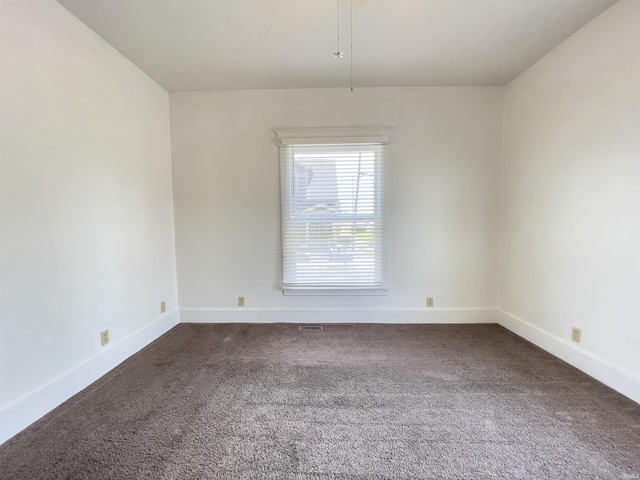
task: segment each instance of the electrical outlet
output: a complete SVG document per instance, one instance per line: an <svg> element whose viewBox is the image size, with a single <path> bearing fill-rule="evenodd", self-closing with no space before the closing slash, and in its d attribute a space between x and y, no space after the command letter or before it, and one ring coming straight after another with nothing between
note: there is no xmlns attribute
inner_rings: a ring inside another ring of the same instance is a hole
<svg viewBox="0 0 640 480"><path fill-rule="evenodd" d="M579 343L581 340L581 330L575 327L572 327L571 336L572 341Z"/></svg>
<svg viewBox="0 0 640 480"><path fill-rule="evenodd" d="M160 304L160 309L161 313L165 313L166 311L166 305L165 301L162 301Z"/></svg>
<svg viewBox="0 0 640 480"><path fill-rule="evenodd" d="M427 297L426 302L426 306L428 307L432 307L434 306L434 302L433 297Z"/></svg>
<svg viewBox="0 0 640 480"><path fill-rule="evenodd" d="M241 307L245 306L245 300L244 296L238 296L237 301L237 305Z"/></svg>
<svg viewBox="0 0 640 480"><path fill-rule="evenodd" d="M109 329L105 330L100 333L101 345L102 346L103 346L109 343Z"/></svg>

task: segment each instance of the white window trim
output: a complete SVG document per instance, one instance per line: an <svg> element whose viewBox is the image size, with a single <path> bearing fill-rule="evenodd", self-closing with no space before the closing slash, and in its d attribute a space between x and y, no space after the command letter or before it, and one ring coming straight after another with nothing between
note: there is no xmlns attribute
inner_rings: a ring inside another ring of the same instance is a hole
<svg viewBox="0 0 640 480"><path fill-rule="evenodd" d="M389 292L389 287L388 286L363 289L361 288L327 288L323 289L319 288L306 288L302 287L294 288L282 288L283 295L290 296L386 296Z"/></svg>
<svg viewBox="0 0 640 480"><path fill-rule="evenodd" d="M349 127L339 128L334 127L330 128L277 128L272 130L276 133L279 145L311 145L334 144L383 143L390 144L391 135L396 129L393 127Z"/></svg>
<svg viewBox="0 0 640 480"><path fill-rule="evenodd" d="M278 146L296 145L359 144L368 144L375 143L390 144L391 136L396 129L393 127L331 127L327 128L277 128L273 129L277 137ZM385 225L383 245L383 255L384 261L382 286L369 288L329 287L325 288L313 287L282 287L283 295L302 296L381 296L388 295L389 289L389 240L390 236L389 219L389 151L387 147L386 152L386 174L384 178L384 221Z"/></svg>

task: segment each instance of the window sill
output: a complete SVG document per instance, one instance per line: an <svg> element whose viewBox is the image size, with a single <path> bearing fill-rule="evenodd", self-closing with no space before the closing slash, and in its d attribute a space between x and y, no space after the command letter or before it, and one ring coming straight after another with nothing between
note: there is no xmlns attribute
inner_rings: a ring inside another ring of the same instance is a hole
<svg viewBox="0 0 640 480"><path fill-rule="evenodd" d="M283 288L283 295L288 296L386 296L389 292L389 288L372 288L368 289L364 288Z"/></svg>

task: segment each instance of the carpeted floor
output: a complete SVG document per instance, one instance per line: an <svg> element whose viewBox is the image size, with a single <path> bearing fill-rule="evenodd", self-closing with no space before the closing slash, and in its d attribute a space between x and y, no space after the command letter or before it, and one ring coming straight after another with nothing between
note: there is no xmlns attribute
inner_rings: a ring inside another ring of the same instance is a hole
<svg viewBox="0 0 640 480"><path fill-rule="evenodd" d="M0 447L0 478L131 479L418 479L440 478L457 479L607 479L640 478L640 406L497 325L328 325L321 331L302 331L290 324L252 325L243 324L207 325L182 324Z"/></svg>

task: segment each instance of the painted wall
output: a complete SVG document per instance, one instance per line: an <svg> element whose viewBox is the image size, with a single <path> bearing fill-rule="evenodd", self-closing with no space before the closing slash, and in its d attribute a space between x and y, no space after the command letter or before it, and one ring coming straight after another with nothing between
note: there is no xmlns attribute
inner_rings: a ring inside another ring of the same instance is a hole
<svg viewBox="0 0 640 480"><path fill-rule="evenodd" d="M484 309L495 309L497 298L497 264L499 201L499 165L502 107L502 88L414 88L324 89L196 92L171 94L171 129L179 283L183 321L397 321L491 321ZM284 297L280 289L281 276L279 182L279 160L273 127L324 127L328 126L391 126L397 128L390 150L390 201L391 207L390 294L382 297ZM426 309L426 296L435 296L435 308ZM236 307L236 296L245 295L246 307Z"/></svg>
<svg viewBox="0 0 640 480"><path fill-rule="evenodd" d="M0 255L0 443L178 323L175 258L177 251L183 321L336 321L455 322L494 321L496 304L500 304L501 323L637 400L640 396L640 255L640 146L636 127L640 125L639 2L622 0L506 87L503 130L503 89L486 87L345 89L195 92L171 94L171 133L169 129L169 95L53 0L0 1L1 40L0 99L0 212L2 249ZM396 126L391 153L391 291L387 297L283 297L280 290L279 155L272 127ZM177 246L174 242L170 149L173 156ZM568 341L573 324L584 331L580 345ZM112 343L100 348L99 331L109 328ZM425 308L425 296L435 296L435 308ZM244 295L247 307L236 307L236 296ZM167 314L158 312L161 300L167 301Z"/></svg>
<svg viewBox="0 0 640 480"><path fill-rule="evenodd" d="M1 222L0 343L0 442L20 430L178 322L170 160L169 94L53 0L1 0L0 7L1 88L0 93ZM99 332L108 327L112 343L101 348ZM168 313L161 316L159 303L166 300Z"/></svg>
<svg viewBox="0 0 640 480"><path fill-rule="evenodd" d="M504 154L502 170L501 289L499 305L504 314L504 324L640 402L640 28L640 1L623 0L590 23L507 86L505 91ZM572 325L583 330L580 344L570 342Z"/></svg>

